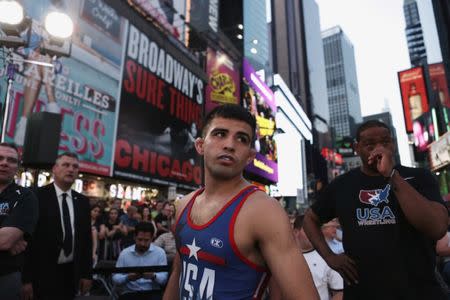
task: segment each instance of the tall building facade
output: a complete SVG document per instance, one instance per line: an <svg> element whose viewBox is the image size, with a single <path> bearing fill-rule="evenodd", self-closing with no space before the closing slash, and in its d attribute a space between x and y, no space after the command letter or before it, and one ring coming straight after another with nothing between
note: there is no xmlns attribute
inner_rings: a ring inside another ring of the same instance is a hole
<svg viewBox="0 0 450 300"><path fill-rule="evenodd" d="M446 75L447 85L450 88L450 2L447 0L432 0L434 14L435 18L438 35L442 57Z"/></svg>
<svg viewBox="0 0 450 300"><path fill-rule="evenodd" d="M354 136L356 129L356 124L362 121L355 60L353 46L351 42L339 26L337 26L322 32L322 36L325 62L326 80L330 118L330 125L335 129L335 135L339 137Z"/></svg>
<svg viewBox="0 0 450 300"><path fill-rule="evenodd" d="M301 106L307 113L310 117L310 104L308 103L309 87L308 67L307 64L305 35L303 10L301 6L301 1L279 0L272 0L272 34L274 43L273 48L273 55L274 73L279 73Z"/></svg>
<svg viewBox="0 0 450 300"><path fill-rule="evenodd" d="M244 37L244 55L257 71L264 70L264 77L271 81L272 69L271 32L270 28L271 18L270 0L261 0L259 1L243 1L243 6L244 16L243 20L244 32L243 39Z"/></svg>
<svg viewBox="0 0 450 300"><path fill-rule="evenodd" d="M321 37L321 32L319 12L319 8L315 0L303 0L302 2L303 10L307 12L304 16L305 39L309 84L309 94L311 105L311 109L314 120L317 115L321 121L319 122L314 121L316 129L321 132L329 131L326 125L329 121L330 116L329 115L328 100L326 88L326 78L323 45Z"/></svg>
<svg viewBox="0 0 450 300"><path fill-rule="evenodd" d="M302 7L305 13L303 21L304 25L307 62L309 82L309 92L308 96L311 107L311 118L313 125L313 130L314 142L312 146L313 157L312 162L312 167L315 179L324 182L328 182L328 166L326 161L321 154L322 148L332 148L332 142L329 124L330 117L329 113L328 100L326 85L326 80L325 65L319 12L319 8L315 0L302 0Z"/></svg>
<svg viewBox="0 0 450 300"><path fill-rule="evenodd" d="M405 30L411 65L414 66L419 66L426 62L427 56L422 27L420 20L420 17L417 4L415 0L404 0L403 8L404 12L406 26Z"/></svg>
<svg viewBox="0 0 450 300"><path fill-rule="evenodd" d="M312 160L312 148L313 140L312 131L309 76L308 71L304 18L304 9L301 1L281 0L271 0L271 7L272 14L271 23L273 45L272 49L273 59L273 88L278 107L278 111L276 120L278 129L284 133L277 136L277 149L279 156L279 186L289 210L295 206L299 210L309 205L307 200L309 179L314 171ZM299 179L297 174L301 174Z"/></svg>

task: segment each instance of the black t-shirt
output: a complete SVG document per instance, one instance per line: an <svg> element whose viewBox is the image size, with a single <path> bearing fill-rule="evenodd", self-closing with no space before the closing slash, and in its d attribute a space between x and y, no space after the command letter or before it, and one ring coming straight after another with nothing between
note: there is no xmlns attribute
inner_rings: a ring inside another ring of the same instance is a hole
<svg viewBox="0 0 450 300"><path fill-rule="evenodd" d="M339 218L343 231L343 243L346 254L356 261L359 278L359 284L351 287L345 286L345 299L387 299L386 290L395 299L401 299L403 295L407 299L440 299L440 291L434 275L435 263L435 242L425 236L408 223L402 211L394 193L385 178L381 176L367 176L358 167L337 178L326 187L317 202L313 204L312 209L324 223L335 217ZM399 166L396 168L401 176L428 200L443 203L437 182L431 173L424 169ZM433 292L438 296L433 298Z"/></svg>
<svg viewBox="0 0 450 300"><path fill-rule="evenodd" d="M162 213L160 213L155 217L154 222L155 220L155 224L160 224L164 227L168 229L170 225L168 217ZM165 232L162 231L158 229L157 236L158 236Z"/></svg>
<svg viewBox="0 0 450 300"><path fill-rule="evenodd" d="M36 225L38 218L38 201L35 195L28 189L19 186L14 183L12 183L0 193L0 227L15 227L24 232L24 240L29 241ZM20 270L23 266L24 258L24 253L13 256L7 251L0 251L0 276L3 275Z"/></svg>
<svg viewBox="0 0 450 300"><path fill-rule="evenodd" d="M110 231L113 230L113 227L120 224L120 220L118 218L113 224L108 221L107 220L104 224L106 228ZM108 239L113 240L121 239L123 237L123 233L121 231L117 230L113 236L108 238Z"/></svg>

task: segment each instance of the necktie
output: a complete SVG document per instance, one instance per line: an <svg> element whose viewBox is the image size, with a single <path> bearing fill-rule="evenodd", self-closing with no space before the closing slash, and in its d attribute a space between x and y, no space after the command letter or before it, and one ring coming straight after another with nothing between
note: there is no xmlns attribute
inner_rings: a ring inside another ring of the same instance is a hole
<svg viewBox="0 0 450 300"><path fill-rule="evenodd" d="M63 244L63 248L65 256L69 256L72 252L72 230L70 216L68 205L66 199L67 197L67 193L63 193L62 196L62 206L63 216L64 232L65 232Z"/></svg>

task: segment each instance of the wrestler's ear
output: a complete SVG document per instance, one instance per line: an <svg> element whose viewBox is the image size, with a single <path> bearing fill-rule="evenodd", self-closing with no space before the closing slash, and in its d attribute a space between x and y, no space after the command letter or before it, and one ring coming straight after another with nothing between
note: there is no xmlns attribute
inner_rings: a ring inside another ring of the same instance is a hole
<svg viewBox="0 0 450 300"><path fill-rule="evenodd" d="M247 164L248 164L253 161L256 155L257 152L253 147L250 151L250 152L249 156L247 160Z"/></svg>
<svg viewBox="0 0 450 300"><path fill-rule="evenodd" d="M204 143L204 139L202 137L198 137L195 141L195 146L196 150L199 155L203 155L204 153L204 148L203 150Z"/></svg>

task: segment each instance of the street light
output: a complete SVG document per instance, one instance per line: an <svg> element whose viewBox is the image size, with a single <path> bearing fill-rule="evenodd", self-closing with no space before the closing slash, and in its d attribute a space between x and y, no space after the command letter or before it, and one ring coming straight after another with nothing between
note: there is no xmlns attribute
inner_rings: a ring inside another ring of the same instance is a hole
<svg viewBox="0 0 450 300"><path fill-rule="evenodd" d="M45 19L44 26L45 30L48 35L48 39L44 39L41 48L42 53L47 54L51 56L70 56L71 50L71 43L70 39L72 35L74 26L72 21L70 17L66 14L58 11L53 11L48 13Z"/></svg>
<svg viewBox="0 0 450 300"><path fill-rule="evenodd" d="M20 24L23 20L24 18L23 7L16 1L0 1L0 23L12 25L16 25Z"/></svg>
<svg viewBox="0 0 450 300"><path fill-rule="evenodd" d="M73 30L73 23L71 19L67 14L55 11L48 13L45 19L45 28L48 33L53 37L57 39L66 39L72 36Z"/></svg>
<svg viewBox="0 0 450 300"><path fill-rule="evenodd" d="M30 26L30 19L24 17L24 13L23 8L17 1L0 0L0 46L13 47L13 48L18 47L24 46L28 43L29 33L25 35L22 35L22 32L26 31Z"/></svg>

